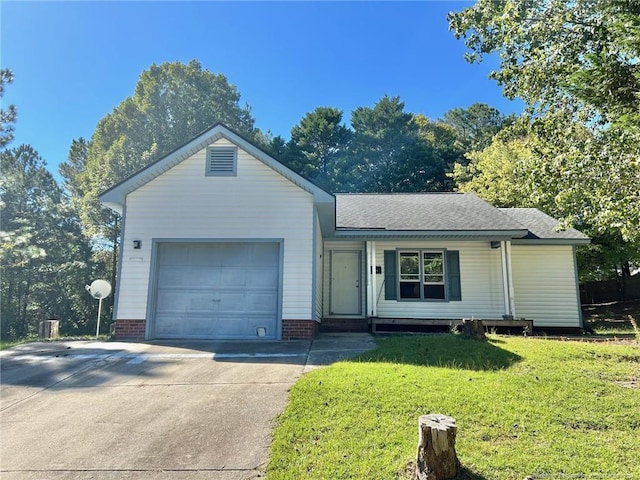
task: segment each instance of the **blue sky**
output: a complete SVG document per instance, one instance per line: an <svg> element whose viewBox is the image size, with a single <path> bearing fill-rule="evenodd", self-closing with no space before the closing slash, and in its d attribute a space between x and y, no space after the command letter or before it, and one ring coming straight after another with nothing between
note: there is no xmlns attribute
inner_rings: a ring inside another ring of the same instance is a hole
<svg viewBox="0 0 640 480"><path fill-rule="evenodd" d="M399 95L406 105L405 110L437 118L454 107L467 107L475 102L487 103L505 113L520 112L523 104L506 100L497 84L486 77L498 65L495 58L473 66L464 60L465 46L449 32L445 14L470 6L472 2L445 1L409 2L98 2L16 2L0 1L1 37L0 65L14 71L15 83L7 88L2 105L15 104L19 114L13 147L26 142L38 150L54 173L58 163L65 160L72 140L79 137L90 138L98 121L132 93L140 73L155 62L199 60L204 68L224 75L241 91L241 104L249 103L258 128L289 139L291 129L307 113L321 105L342 108L346 124L352 110L359 106L371 106L384 95Z"/></svg>

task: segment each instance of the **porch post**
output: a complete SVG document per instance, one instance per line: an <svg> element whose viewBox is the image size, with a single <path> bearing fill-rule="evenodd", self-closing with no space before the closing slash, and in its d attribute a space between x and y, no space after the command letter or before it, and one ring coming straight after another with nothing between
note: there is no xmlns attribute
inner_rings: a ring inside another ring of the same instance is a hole
<svg viewBox="0 0 640 480"><path fill-rule="evenodd" d="M370 242L371 248L371 267L370 271L372 291L370 308L369 309L372 317L377 317L377 286L376 263L376 244L375 240Z"/></svg>
<svg viewBox="0 0 640 480"><path fill-rule="evenodd" d="M510 240L505 242L506 248L507 266L508 280L509 302L510 314L515 318L516 314L515 303L515 297L513 281L512 262L512 245Z"/></svg>
<svg viewBox="0 0 640 480"><path fill-rule="evenodd" d="M514 292L512 279L511 256L511 241L501 241L501 258L502 270L503 286L504 304L505 314L508 315L515 316L515 309L513 295L514 297Z"/></svg>
<svg viewBox="0 0 640 480"><path fill-rule="evenodd" d="M366 279L366 302L365 311L367 316L371 315L370 314L370 307L372 303L373 293L373 285L371 277L371 273L372 265L371 256L372 246L370 241L365 241L366 257L365 277Z"/></svg>

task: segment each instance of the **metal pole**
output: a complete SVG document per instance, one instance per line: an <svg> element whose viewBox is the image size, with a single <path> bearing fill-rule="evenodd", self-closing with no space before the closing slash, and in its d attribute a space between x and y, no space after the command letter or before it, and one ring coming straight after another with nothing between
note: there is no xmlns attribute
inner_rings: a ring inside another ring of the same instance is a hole
<svg viewBox="0 0 640 480"><path fill-rule="evenodd" d="M99 301L98 315L97 320L96 337L98 337L99 333L100 324L101 312L102 298L100 298Z"/></svg>

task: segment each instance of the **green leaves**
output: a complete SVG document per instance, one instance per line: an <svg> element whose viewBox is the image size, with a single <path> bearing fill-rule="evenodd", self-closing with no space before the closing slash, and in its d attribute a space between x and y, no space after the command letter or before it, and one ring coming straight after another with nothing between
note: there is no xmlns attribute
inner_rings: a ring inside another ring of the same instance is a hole
<svg viewBox="0 0 640 480"><path fill-rule="evenodd" d="M77 215L64 193L47 169L43 160L31 146L24 145L12 150L5 150L0 153L0 193L2 197L2 214L0 218L0 260L3 266L1 289L3 301L3 319L0 332L3 339L23 337L35 333L39 322L48 318L59 318L62 322L62 333L69 333L82 326L88 317L89 299L84 294L83 287L91 276L93 265L89 243L82 235Z"/></svg>
<svg viewBox="0 0 640 480"><path fill-rule="evenodd" d="M521 204L532 204L563 218L566 226L575 225L595 238L617 239L616 251L626 251L627 259L639 264L640 226L640 65L640 3L636 1L610 0L479 0L474 6L449 15L450 27L456 37L466 40L469 61L480 61L486 54L498 54L501 67L491 75L502 87L506 97L521 97L527 104L527 114L522 121L531 155L529 160L513 159L522 171L513 178L512 170L500 178L496 151L486 151L473 159L468 169L458 167L454 175L464 189L478 189L489 198L503 197Z"/></svg>
<svg viewBox="0 0 640 480"><path fill-rule="evenodd" d="M14 105L9 105L7 110L0 108L0 148L3 148L13 140L14 124L16 122L17 112ZM0 69L0 98L4 97L5 85L13 83L14 76L12 71L8 69Z"/></svg>

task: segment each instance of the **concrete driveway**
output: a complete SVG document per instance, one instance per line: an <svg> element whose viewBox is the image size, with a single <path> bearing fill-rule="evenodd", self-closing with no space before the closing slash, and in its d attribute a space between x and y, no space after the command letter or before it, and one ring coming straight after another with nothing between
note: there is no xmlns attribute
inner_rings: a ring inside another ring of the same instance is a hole
<svg viewBox="0 0 640 480"><path fill-rule="evenodd" d="M215 479L230 480L259 478L264 476L274 419L285 407L289 389L304 372L375 347L372 337L366 334L323 335L312 343L304 341L279 342L168 342L164 344L101 342L52 342L23 345L0 353L0 476L4 479Z"/></svg>

